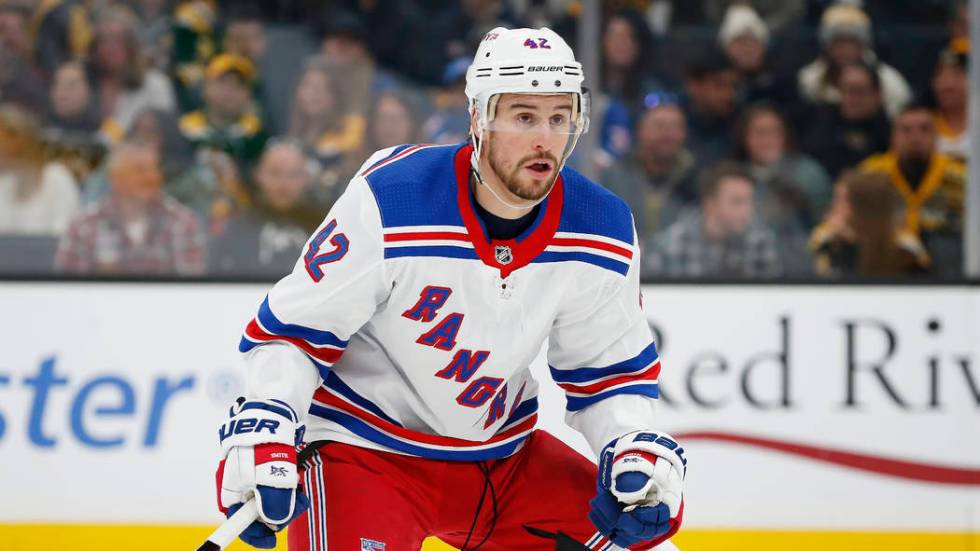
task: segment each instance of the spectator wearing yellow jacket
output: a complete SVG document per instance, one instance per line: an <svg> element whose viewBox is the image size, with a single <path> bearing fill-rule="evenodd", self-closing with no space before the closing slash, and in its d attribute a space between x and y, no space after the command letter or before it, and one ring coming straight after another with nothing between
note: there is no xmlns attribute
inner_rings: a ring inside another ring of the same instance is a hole
<svg viewBox="0 0 980 551"><path fill-rule="evenodd" d="M891 134L891 147L888 152L870 157L861 164L861 170L885 173L901 196L904 207L904 229L922 240L934 262L938 274L961 273L963 219L965 186L965 168L962 163L938 151L935 119L930 109L921 105L912 105L903 109L896 120Z"/></svg>

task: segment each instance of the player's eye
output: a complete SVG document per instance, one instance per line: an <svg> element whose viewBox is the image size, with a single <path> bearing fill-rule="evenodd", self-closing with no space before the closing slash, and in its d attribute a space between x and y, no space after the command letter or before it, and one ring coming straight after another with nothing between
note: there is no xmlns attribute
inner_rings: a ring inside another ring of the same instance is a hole
<svg viewBox="0 0 980 551"><path fill-rule="evenodd" d="M516 120L523 125L531 125L535 124L536 120L535 116L529 113L521 113L517 115Z"/></svg>
<svg viewBox="0 0 980 551"><path fill-rule="evenodd" d="M565 115L553 115L550 120L551 126L560 126L565 124L566 120Z"/></svg>

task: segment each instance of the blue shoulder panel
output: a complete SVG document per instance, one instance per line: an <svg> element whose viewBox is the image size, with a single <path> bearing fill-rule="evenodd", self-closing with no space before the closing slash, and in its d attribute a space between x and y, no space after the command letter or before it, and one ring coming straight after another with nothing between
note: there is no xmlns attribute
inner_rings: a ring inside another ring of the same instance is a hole
<svg viewBox="0 0 980 551"><path fill-rule="evenodd" d="M384 228L412 226L464 226L457 204L457 186L454 170L454 155L463 144L446 146L400 146L387 158L377 162L363 173L378 204Z"/></svg>
<svg viewBox="0 0 980 551"><path fill-rule="evenodd" d="M564 187L563 211L558 231L598 235L618 240L628 245L633 243L633 224L631 211L625 202L610 191L570 168L565 168L562 172Z"/></svg>

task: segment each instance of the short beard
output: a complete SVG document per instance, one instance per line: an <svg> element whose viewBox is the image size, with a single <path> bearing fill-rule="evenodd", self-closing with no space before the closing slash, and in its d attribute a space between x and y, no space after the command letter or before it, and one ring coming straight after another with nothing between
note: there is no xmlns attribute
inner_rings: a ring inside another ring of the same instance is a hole
<svg viewBox="0 0 980 551"><path fill-rule="evenodd" d="M488 146L487 157L490 167L510 193L522 199L529 201L538 201L547 195L553 187L558 175L559 164L556 158L549 153L527 156L519 160L509 173L505 172L503 164L494 154L493 142L491 138L486 145ZM522 182L520 171L524 165L536 159L546 159L551 161L554 171L550 178L541 184L527 178Z"/></svg>

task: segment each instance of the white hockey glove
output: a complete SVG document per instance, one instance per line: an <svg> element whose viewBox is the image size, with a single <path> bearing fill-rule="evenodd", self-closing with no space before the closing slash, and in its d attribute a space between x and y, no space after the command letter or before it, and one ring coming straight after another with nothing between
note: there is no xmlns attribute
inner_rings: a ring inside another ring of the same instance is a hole
<svg viewBox="0 0 980 551"><path fill-rule="evenodd" d="M219 509L230 517L248 499L255 499L260 519L243 532L241 538L251 545L261 548L275 548L275 534L309 506L309 501L297 488L299 480L296 461L296 446L301 441L305 427L298 424L298 416L286 403L276 400L247 400L240 398L230 410L231 419L219 429L223 458L217 470Z"/></svg>
<svg viewBox="0 0 980 551"><path fill-rule="evenodd" d="M598 494L591 502L592 508L589 517L599 530L616 544L625 548L642 544L645 549L666 540L679 530L683 515L682 483L686 472L686 462L684 451L674 439L663 433L637 431L616 439L603 449L599 463Z"/></svg>

